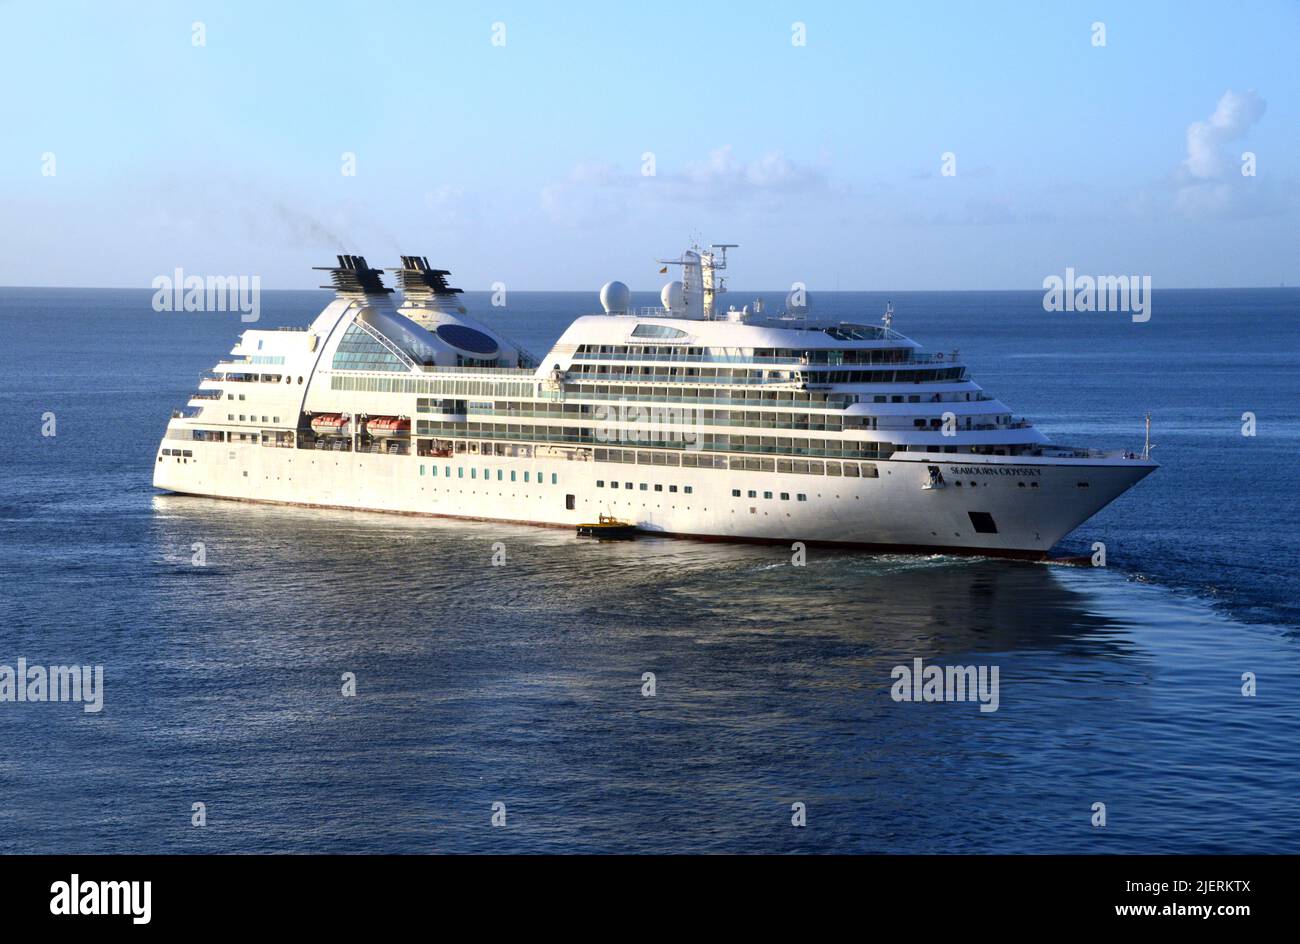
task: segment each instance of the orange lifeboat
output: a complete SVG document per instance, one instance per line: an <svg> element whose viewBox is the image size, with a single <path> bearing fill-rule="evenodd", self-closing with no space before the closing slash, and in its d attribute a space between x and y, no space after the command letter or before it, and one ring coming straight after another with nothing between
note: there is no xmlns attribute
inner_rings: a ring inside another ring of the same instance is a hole
<svg viewBox="0 0 1300 944"><path fill-rule="evenodd" d="M340 414L321 414L313 417L311 421L311 428L317 435L347 435L349 420L347 416Z"/></svg>
<svg viewBox="0 0 1300 944"><path fill-rule="evenodd" d="M370 419L367 425L367 431L372 437L383 438L404 437L409 436L411 424L409 418L403 417L390 417L375 417Z"/></svg>

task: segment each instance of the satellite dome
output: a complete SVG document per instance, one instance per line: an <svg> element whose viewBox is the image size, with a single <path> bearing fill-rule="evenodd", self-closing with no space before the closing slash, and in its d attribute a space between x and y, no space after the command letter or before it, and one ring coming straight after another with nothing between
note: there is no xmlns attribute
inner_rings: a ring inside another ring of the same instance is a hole
<svg viewBox="0 0 1300 944"><path fill-rule="evenodd" d="M605 312L609 314L627 313L630 303L630 289L620 281L615 280L606 283L600 290L600 301Z"/></svg>
<svg viewBox="0 0 1300 944"><path fill-rule="evenodd" d="M682 311L685 306L685 295L683 281L673 281L664 285L660 294L662 306L671 311Z"/></svg>

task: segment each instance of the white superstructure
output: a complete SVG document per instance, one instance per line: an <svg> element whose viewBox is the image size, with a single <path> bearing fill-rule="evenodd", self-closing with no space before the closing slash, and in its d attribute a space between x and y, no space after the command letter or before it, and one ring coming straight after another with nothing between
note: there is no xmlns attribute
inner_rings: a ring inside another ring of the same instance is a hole
<svg viewBox="0 0 1300 944"><path fill-rule="evenodd" d="M1037 556L1157 467L1146 457L1059 447L970 380L958 354L927 354L891 327L892 309L882 325L817 321L799 297L779 316L721 307L726 245L666 261L681 268L681 278L664 287L662 308L632 310L627 286L611 282L600 292L605 314L577 317L540 364L490 326L471 318L445 276L420 257L402 257L400 307L364 258L344 255L330 272L337 296L305 330L246 330L228 358L203 377L187 412L174 414L156 457L154 485L174 492L215 497L568 526L610 515L650 532L716 538L845 543Z"/></svg>

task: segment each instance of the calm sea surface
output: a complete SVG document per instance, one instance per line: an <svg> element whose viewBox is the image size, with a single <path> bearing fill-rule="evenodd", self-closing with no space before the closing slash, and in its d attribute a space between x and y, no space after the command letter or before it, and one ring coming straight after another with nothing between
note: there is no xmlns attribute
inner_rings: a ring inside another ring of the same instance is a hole
<svg viewBox="0 0 1300 944"><path fill-rule="evenodd" d="M245 327L234 314L154 314L147 291L0 289L0 663L104 665L106 702L98 715L71 704L0 704L0 852L170 852L377 851L1300 852L1300 290L1157 291L1150 323L1133 325L1126 315L1044 313L1039 293L844 293L815 296L816 312L874 321L892 297L898 328L933 350L961 349L976 380L1058 441L1140 450L1143 411L1152 411L1158 471L1065 541L1067 554L1106 542L1110 566L1086 569L967 558L887 556L813 549L804 568L791 567L788 549L653 539L599 546L555 530L224 502L162 495L150 488L154 452L168 419ZM982 714L975 703L894 703L890 670L919 656L928 663L999 666L1000 710ZM541 355L575 315L596 308L594 293L513 293L505 310L470 292L469 307ZM261 327L306 324L328 300L324 292L264 292ZM794 802L807 804L807 828L789 825ZM357 697L340 696L342 673L356 673ZM1242 697L1242 673L1257 674L1258 695ZM207 567L191 566L192 543L206 545ZM507 565L489 566L496 541L506 543ZM190 826L196 802L206 803L207 826ZM56 414L57 436L40 435L45 412ZM1257 436L1242 436L1244 412L1256 414ZM505 804L506 827L491 826L493 803ZM642 697L644 672L656 673L657 694ZM1106 828L1090 824L1096 802L1106 804Z"/></svg>

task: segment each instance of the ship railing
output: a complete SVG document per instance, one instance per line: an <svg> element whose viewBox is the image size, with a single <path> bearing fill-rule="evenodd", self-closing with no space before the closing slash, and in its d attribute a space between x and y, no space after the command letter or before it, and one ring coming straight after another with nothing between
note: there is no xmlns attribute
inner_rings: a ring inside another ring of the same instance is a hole
<svg viewBox="0 0 1300 944"><path fill-rule="evenodd" d="M695 355L671 353L667 354L641 354L631 355L591 352L583 352L573 355L574 360L592 361L629 362L709 363L734 364L762 364L807 365L811 362L805 357L751 356L741 355Z"/></svg>
<svg viewBox="0 0 1300 944"><path fill-rule="evenodd" d="M973 431L985 431L1006 430L1030 428L1034 425L1028 419L1022 419L1017 421L1005 423L985 423L973 424L968 428Z"/></svg>
<svg viewBox="0 0 1300 944"><path fill-rule="evenodd" d="M599 374L575 373L567 378L572 383L638 383L669 384L692 383L718 387L742 385L746 386L789 387L798 387L803 381L797 378L741 378L705 377L690 375L613 373ZM832 386L828 383L819 386Z"/></svg>
<svg viewBox="0 0 1300 944"><path fill-rule="evenodd" d="M855 401L846 399L842 400L815 401L803 400L795 401L741 398L722 398L648 395L631 397L622 394L569 392L566 397L571 400L592 401L608 401L616 403L659 403L678 404L689 407L694 405L731 407L758 406L783 410L794 409L829 409L844 410Z"/></svg>
<svg viewBox="0 0 1300 944"><path fill-rule="evenodd" d="M957 363L959 352L955 351L951 352L941 352L926 354L915 354L910 358L899 363L913 363L922 364L945 363Z"/></svg>
<svg viewBox="0 0 1300 944"><path fill-rule="evenodd" d="M527 368L470 367L457 366L419 365L422 371L428 373L467 374L478 376L486 374L491 376L532 377L536 375L535 369Z"/></svg>

